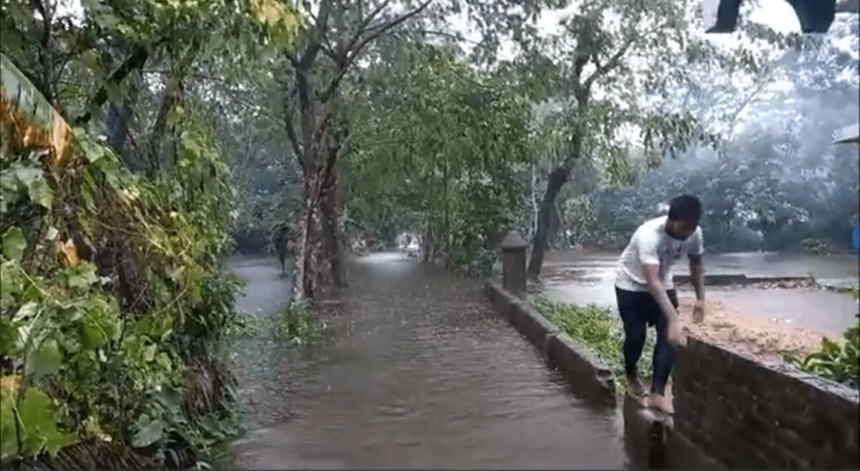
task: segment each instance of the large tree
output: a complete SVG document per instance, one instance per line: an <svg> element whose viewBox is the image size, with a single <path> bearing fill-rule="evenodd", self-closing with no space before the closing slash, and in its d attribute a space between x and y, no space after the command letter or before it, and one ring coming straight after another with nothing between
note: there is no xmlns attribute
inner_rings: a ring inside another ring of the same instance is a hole
<svg viewBox="0 0 860 471"><path fill-rule="evenodd" d="M307 298L313 297L317 285L330 281L336 286L344 286L347 282L342 263L343 241L338 232L338 220L343 210L343 200L338 189L338 161L343 150L341 133L348 132L348 126L334 126L340 85L370 44L380 37L409 28L413 38L452 35L443 28L449 15L466 10L470 18L474 19L482 35L481 46L475 50L485 60L493 59L500 37L510 31L527 36L536 32L524 26L535 19L545 5L558 6L559 2L545 1L518 2L442 1L426 0L420 3L380 1L339 2L332 0L321 0L317 6L302 5L306 20L298 41L299 47L285 51L283 56L291 68L283 89L286 97L285 127L303 171L302 206L293 243L297 296Z"/></svg>
<svg viewBox="0 0 860 471"><path fill-rule="evenodd" d="M649 152L669 153L683 147L699 134L694 117L686 112L658 113L647 101L648 72L655 69L663 60L686 52L697 43L692 32L691 17L692 3L663 0L653 2L589 0L581 3L575 13L563 23L563 32L537 47L550 47L561 60L563 68L563 100L561 108L565 120L567 140L563 155L551 173L540 206L529 267L529 277L536 278L540 275L551 227L551 220L557 197L569 179L574 168L586 154L599 156L607 170L616 174L625 172L626 158L634 144L644 145ZM639 139L622 140L624 128L639 131Z"/></svg>

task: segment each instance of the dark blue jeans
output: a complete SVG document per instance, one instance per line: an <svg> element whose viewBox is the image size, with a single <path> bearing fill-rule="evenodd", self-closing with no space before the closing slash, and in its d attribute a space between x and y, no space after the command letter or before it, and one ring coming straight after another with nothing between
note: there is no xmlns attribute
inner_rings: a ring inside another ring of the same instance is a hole
<svg viewBox="0 0 860 471"><path fill-rule="evenodd" d="M630 378L637 377L637 364L641 355L646 336L646 329L650 326L656 326L657 338L653 359L653 374L651 391L663 395L670 372L674 364L676 355L675 348L667 339L666 320L657 302L649 292L635 292L623 290L616 287L616 295L619 311L624 324L625 334L623 349L626 373ZM673 306L677 309L678 305L677 294L675 290L668 290L667 294Z"/></svg>

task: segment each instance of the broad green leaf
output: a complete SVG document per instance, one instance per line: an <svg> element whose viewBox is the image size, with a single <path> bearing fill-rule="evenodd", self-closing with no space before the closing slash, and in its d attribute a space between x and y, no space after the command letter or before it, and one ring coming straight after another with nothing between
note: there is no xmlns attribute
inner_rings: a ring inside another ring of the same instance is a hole
<svg viewBox="0 0 860 471"><path fill-rule="evenodd" d="M36 351L29 355L26 361L26 371L37 379L47 375L51 375L57 373L62 365L62 361L63 357L56 339L48 338L41 343Z"/></svg>
<svg viewBox="0 0 860 471"><path fill-rule="evenodd" d="M53 201L53 192L43 177L31 181L28 185L28 194L32 201L47 209L50 209Z"/></svg>
<svg viewBox="0 0 860 471"><path fill-rule="evenodd" d="M148 363L154 361L158 346L154 344L149 344L144 347L143 352L143 360Z"/></svg>
<svg viewBox="0 0 860 471"><path fill-rule="evenodd" d="M6 258L11 260L20 261L27 246L27 242L20 227L15 226L9 229L3 236L3 254Z"/></svg>
<svg viewBox="0 0 860 471"><path fill-rule="evenodd" d="M142 414L135 424L136 431L131 438L131 445L135 448L143 448L151 445L159 441L164 437L165 423L160 419L151 420L147 414Z"/></svg>
<svg viewBox="0 0 860 471"><path fill-rule="evenodd" d="M43 452L55 455L60 449L73 443L74 435L59 432L55 409L49 397L43 392L33 387L29 387L17 404L17 409L24 431L21 438L22 445L21 454L27 457L34 457Z"/></svg>
<svg viewBox="0 0 860 471"><path fill-rule="evenodd" d="M0 264L0 307L6 308L9 305L15 302L15 298L13 294L18 292L21 288L21 281L20 268L16 266L16 261L10 261Z"/></svg>
<svg viewBox="0 0 860 471"><path fill-rule="evenodd" d="M4 387L0 392L0 465L7 467L19 454L19 439L17 430L15 404L14 396L12 392L7 392Z"/></svg>
<svg viewBox="0 0 860 471"><path fill-rule="evenodd" d="M13 321L18 322L25 321L36 315L38 311L39 306L38 302L30 301L21 306L13 317Z"/></svg>
<svg viewBox="0 0 860 471"><path fill-rule="evenodd" d="M80 289L88 287L98 282L98 278L95 265L89 262L83 262L75 266L67 267L63 269L63 276L66 286L73 289Z"/></svg>
<svg viewBox="0 0 860 471"><path fill-rule="evenodd" d="M13 320L6 316L2 316L0 319L0 357L13 357L15 350L18 331Z"/></svg>

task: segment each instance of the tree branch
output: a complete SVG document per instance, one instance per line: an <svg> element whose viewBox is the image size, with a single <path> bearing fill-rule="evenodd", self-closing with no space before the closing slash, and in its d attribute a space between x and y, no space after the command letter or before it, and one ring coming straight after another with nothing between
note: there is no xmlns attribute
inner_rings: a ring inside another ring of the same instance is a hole
<svg viewBox="0 0 860 471"><path fill-rule="evenodd" d="M327 27L331 11L332 0L322 0L319 10L318 19L315 23L315 33L322 36L313 38L296 66L299 69L306 70L312 66L322 44L322 38L325 34Z"/></svg>
<svg viewBox="0 0 860 471"><path fill-rule="evenodd" d="M584 87L589 89L596 80L607 74L616 68L621 64L621 60L631 47L637 42L645 39L651 35L664 30L669 26L661 25L641 34L634 34L627 38L622 46L611 56L606 64L601 64L596 54L592 59L597 69L586 79Z"/></svg>
<svg viewBox="0 0 860 471"><path fill-rule="evenodd" d="M427 0L411 12L400 16L389 22L374 28L375 32L348 49L347 57L345 62L327 88L321 96L321 100L324 104L331 98L345 75L354 61L365 46L386 32L393 28L418 15L430 5L434 0ZM356 37L360 37L366 30L357 32Z"/></svg>
<svg viewBox="0 0 860 471"><path fill-rule="evenodd" d="M284 126L299 164L302 169L306 168L306 159L293 123L293 116L289 104L289 97L284 103L284 108L283 112L284 116Z"/></svg>
<svg viewBox="0 0 860 471"><path fill-rule="evenodd" d="M118 85L135 69L142 69L149 56L147 48L142 45L137 45L130 55L126 59L106 80L106 85L101 86L97 93L87 105L85 113L73 121L73 126L82 126L88 123L92 117L92 109L101 107L107 101L108 95L107 87Z"/></svg>

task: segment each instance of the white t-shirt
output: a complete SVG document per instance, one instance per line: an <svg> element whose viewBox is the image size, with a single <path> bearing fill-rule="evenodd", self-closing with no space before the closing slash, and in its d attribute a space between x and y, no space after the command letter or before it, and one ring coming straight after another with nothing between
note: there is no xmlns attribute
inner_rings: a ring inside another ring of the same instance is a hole
<svg viewBox="0 0 860 471"><path fill-rule="evenodd" d="M616 287L629 291L648 291L643 264L659 264L659 276L667 290L673 288L672 271L672 264L686 255L701 255L703 251L703 242L701 228L697 227L696 231L684 241L675 239L666 232L665 225L668 217L662 216L648 221L639 226L631 238L630 242L623 252L618 263L616 273Z"/></svg>

